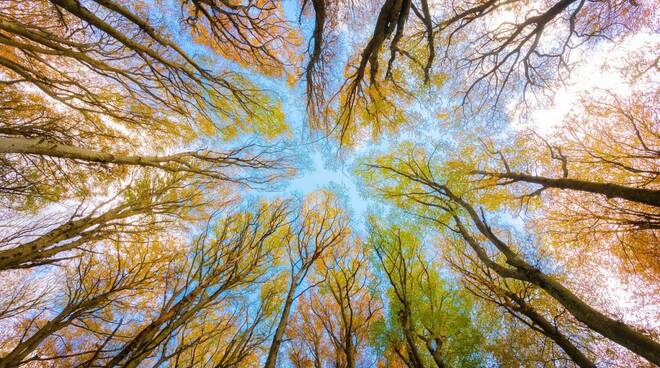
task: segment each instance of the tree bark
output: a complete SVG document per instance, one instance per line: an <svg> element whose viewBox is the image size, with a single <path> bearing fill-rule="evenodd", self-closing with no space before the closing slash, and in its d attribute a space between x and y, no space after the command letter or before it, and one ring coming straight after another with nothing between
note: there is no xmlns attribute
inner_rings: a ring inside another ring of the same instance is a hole
<svg viewBox="0 0 660 368"><path fill-rule="evenodd" d="M352 337L350 333L347 342L345 351L346 357L346 368L354 368L356 367L355 356L354 348L352 342Z"/></svg>
<svg viewBox="0 0 660 368"><path fill-rule="evenodd" d="M582 180L563 178L550 178L519 173L504 173L481 171L476 171L473 173L484 175L538 184L546 187L562 189L567 189L605 195L608 198L619 198L656 207L660 207L660 190L656 190L641 188L636 188L620 185L608 183L600 183Z"/></svg>
<svg viewBox="0 0 660 368"><path fill-rule="evenodd" d="M445 368L446 366L440 349L442 345L442 341L438 338L432 337L433 338L428 338L425 342L427 349L432 357L437 367L438 368ZM433 342L437 343L433 346Z"/></svg>
<svg viewBox="0 0 660 368"><path fill-rule="evenodd" d="M410 312L408 306L406 305L399 315L401 325L408 348L411 363L417 368L424 368L423 360L415 342L415 335L410 324Z"/></svg>
<svg viewBox="0 0 660 368"><path fill-rule="evenodd" d="M607 338L625 347L655 364L660 366L660 344L649 337L636 330L623 322L614 319L598 311L587 304L565 287L539 270L535 270L527 273L531 282L539 286L566 308L576 319Z"/></svg>
<svg viewBox="0 0 660 368"><path fill-rule="evenodd" d="M525 301L509 292L504 293L517 304L512 308L516 310L529 318L529 319L543 330L543 334L554 341L571 359L574 362L581 368L596 368L596 365L588 358L560 331L549 321L525 302Z"/></svg>
<svg viewBox="0 0 660 368"><path fill-rule="evenodd" d="M388 170L429 187L435 192L461 207L465 210L478 230L505 258L508 266L503 265L491 259L476 239L474 239L462 223L458 215L450 208L443 209L453 215L459 232L484 264L502 277L516 279L532 283L545 291L562 305L578 320L594 331L652 362L660 367L660 343L622 322L614 319L594 309L560 283L531 265L494 234L490 228L480 217L471 205L456 195L446 186L425 178L403 172L394 168L374 165L374 167ZM599 193L613 187L601 184ZM632 192L623 190L617 192L635 194L636 188ZM489 175L485 172L472 172L478 174ZM576 183L576 181L564 181L563 183ZM556 183L562 183L559 179Z"/></svg>
<svg viewBox="0 0 660 368"><path fill-rule="evenodd" d="M0 271L12 269L28 267L32 263L38 264L44 261L58 253L72 249L93 238L96 231L93 227L101 225L110 221L129 217L138 213L138 211L127 209L127 205L122 205L106 212L96 217L88 216L84 218L67 222L43 235L33 240L13 248L0 251ZM55 246L66 240L72 239L76 237L80 237L79 239L73 240L60 246Z"/></svg>
<svg viewBox="0 0 660 368"><path fill-rule="evenodd" d="M120 164L125 165L148 166L162 168L162 165L174 160L178 156L141 156L109 153L91 150L58 143L38 138L14 138L0 137L0 153L30 154L37 155L71 159L106 164Z"/></svg>
<svg viewBox="0 0 660 368"><path fill-rule="evenodd" d="M67 305L59 314L45 324L26 340L21 342L9 353L0 359L0 368L16 367L40 345L49 337L63 328L69 325L82 314L98 306L110 298L117 290L102 293L91 298L77 303Z"/></svg>
<svg viewBox="0 0 660 368"><path fill-rule="evenodd" d="M533 266L513 252L504 242L500 240L482 220L471 205L447 191L448 196L467 210L472 220L482 234L505 255L508 264L513 266L515 270L501 266L497 267L488 266L501 276L507 278L514 278L529 282L540 287L567 309L574 317L594 331L660 366L660 344L649 337L620 321L614 319L596 310L566 288L560 283ZM460 233L478 254L483 252L477 242L458 221Z"/></svg>
<svg viewBox="0 0 660 368"><path fill-rule="evenodd" d="M53 319L49 321L42 327L26 340L21 342L9 353L0 359L0 368L18 367L24 359L30 354L47 338L55 332L68 325L70 321L65 321L66 317L72 311L66 309Z"/></svg>
<svg viewBox="0 0 660 368"><path fill-rule="evenodd" d="M279 320L278 325L272 340L264 367L265 368L275 368L280 346L281 344L288 321L291 309L294 299L298 281L298 277L296 274L292 279L285 301L284 307Z"/></svg>

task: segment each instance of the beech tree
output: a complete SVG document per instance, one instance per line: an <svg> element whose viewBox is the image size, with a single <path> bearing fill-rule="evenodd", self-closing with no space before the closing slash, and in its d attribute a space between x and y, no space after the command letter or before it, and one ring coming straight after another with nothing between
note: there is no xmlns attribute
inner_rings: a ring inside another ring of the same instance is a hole
<svg viewBox="0 0 660 368"><path fill-rule="evenodd" d="M132 236L136 230L156 232L177 219L190 218L190 213L201 200L199 188L192 187L188 188L183 178L177 178L160 180L151 176L146 176L137 179L135 184L117 192L116 197L88 208L85 203L79 205L72 215L64 219L58 218L54 224L48 222L35 225L32 221L2 239L1 243L3 248L0 252L0 270L27 268L50 264L76 256L75 251L89 248L89 244L105 240L116 241L129 240L137 243L138 238Z"/></svg>
<svg viewBox="0 0 660 368"><path fill-rule="evenodd" d="M422 215L460 235L469 247L483 264L503 278L517 280L537 286L560 304L579 321L594 331L652 362L657 361L658 343L645 333L598 310L563 285L562 282L528 260L524 253L520 252L521 245L516 246L505 240L492 228L483 210L472 205L466 196L475 196L465 188L455 189L446 184L440 183L435 178L442 170L432 165L432 156L419 148L409 147L402 158L385 156L370 166L374 172L384 175L376 181L376 187L387 197L393 198L400 206L421 206ZM488 252L484 243L497 250L496 254ZM402 197L407 199L409 203L400 202ZM375 180L377 175L368 179ZM379 181L383 186L377 186Z"/></svg>
<svg viewBox="0 0 660 368"><path fill-rule="evenodd" d="M511 148L504 146L500 148L490 147L487 157L475 168L474 173L486 185L506 186L525 202L540 199L544 210L548 236L558 242L567 242L583 252L593 254L596 249L605 251L621 260L619 268L625 273L653 280L658 271L656 266L657 250L652 245L657 238L658 194L657 178L658 138L654 128L657 112L648 108L656 98L653 93L638 92L625 99L611 91L600 91L584 97L579 109L570 116L568 120L551 134L522 132L519 139L529 148L514 154Z"/></svg>
<svg viewBox="0 0 660 368"><path fill-rule="evenodd" d="M197 348L197 344L181 344L171 353L167 347L169 340L176 340L178 335L185 332L191 323L202 315L202 324L208 318L220 330L216 333L234 333L233 338L240 340L242 334L248 333L246 340L226 345L226 350L215 350L209 359L229 364L235 364L250 355L251 338L257 338L249 332L261 319L258 315L255 321L247 320L247 332L241 328L224 327L227 323L234 324L237 320L226 321L203 312L219 308L230 302L232 290L248 287L263 275L272 249L272 237L285 222L287 213L286 203L282 202L272 206L264 205L256 212L240 212L223 218L194 241L191 251L191 257L173 270L172 279L166 281L161 306L155 306L157 311L152 320L146 322L111 355L94 357L108 367L119 366L134 367L149 359L156 359L163 362L176 361L185 350ZM164 343L162 353L157 350Z"/></svg>
<svg viewBox="0 0 660 368"><path fill-rule="evenodd" d="M287 331L288 338L292 340L291 346L288 350L289 358L293 365L299 367L309 366L320 367L327 365L351 368L373 365L374 361L370 356L369 333L382 313L382 302L375 292L374 275L370 273L367 249L347 241L347 247L333 249L331 254L325 256L320 272L325 275L325 281L315 290L306 295L301 296Z"/></svg>
<svg viewBox="0 0 660 368"><path fill-rule="evenodd" d="M84 334L88 331L93 331L99 323L103 324L106 317L111 314L111 310L125 310L127 306L123 299L140 293L156 285L159 271L165 264L164 260L143 252L126 257L122 255L114 257L105 255L101 256L87 256L79 258L71 267L67 267L62 299L56 299L57 303L50 308L45 309L17 323L16 329L22 332L14 343L11 350L0 359L0 367L11 367L34 362L46 362L62 358L60 354L74 358L94 353L92 346L83 346L83 351L77 351L78 347L70 339L74 339L77 334ZM56 341L62 336L65 342L61 344ZM108 332L110 337L116 333L116 329ZM99 331L97 336L103 336L103 332Z"/></svg>
<svg viewBox="0 0 660 368"><path fill-rule="evenodd" d="M395 131L410 119L402 106L410 102L417 94L414 84L436 85L444 83L444 75L460 73L461 79L452 83L452 90L460 99L461 110L468 116L500 106L500 100L510 95L519 96L524 100L553 94L549 91L563 84L577 63L570 55L586 52L601 40L622 39L651 24L652 5L643 3L622 1L595 4L579 0L526 2L512 1L466 1L446 3L431 3L427 1L392 0L360 8L351 2L344 3L312 2L315 14L314 47L309 58L308 72L314 72L324 50L332 49L332 45L324 45L324 34L333 34L337 22L342 22L341 13L362 11L374 19L372 30L364 37L361 30L365 27L358 22L357 45L345 66L345 77L337 93L337 106L330 109L338 117L321 126L326 132L335 133L344 144L354 145L355 135L361 138L367 133L376 136ZM308 75L308 97L312 102L319 94L316 85ZM411 85L409 81L414 78L416 83Z"/></svg>
<svg viewBox="0 0 660 368"><path fill-rule="evenodd" d="M192 171L221 180L241 181L240 175L228 171L272 167L273 159L266 157L268 152L251 144L222 151L203 148L177 151L177 147L204 136L221 135L230 138L241 132L265 133L267 137L277 136L286 129L276 100L264 93L239 73L226 70L214 70L202 64L171 39L171 30L147 17L148 11L157 11L140 2L129 6L111 1L46 1L16 2L10 1L0 8L3 19L0 54L4 96L2 102L3 125L0 131L2 152L2 192L14 196L29 195L54 200L65 198L72 182L74 192L82 190L80 176L98 177L97 172L85 168L87 164L157 167L171 172ZM184 1L185 15L190 32L198 32L209 27L219 31L225 19L208 15L206 22L194 21ZM263 29L283 27L272 5L263 8L264 23L258 22ZM230 32L249 38L250 32L260 33L247 24L244 17ZM100 176L100 185L106 185L108 179L125 175L127 169L116 169ZM217 11L230 8L223 4L203 4L195 2L196 13L210 6ZM214 38L225 46L235 43L235 39L221 38ZM236 11L229 19L234 19L242 11ZM262 13L251 21L256 24ZM272 37L286 37L278 32Z"/></svg>
<svg viewBox="0 0 660 368"><path fill-rule="evenodd" d="M294 303L306 290L314 286L314 282L306 284L306 277L317 264L324 253L341 244L346 240L349 234L348 221L341 209L334 204L335 199L333 193L322 191L310 194L304 201L299 215L280 237L284 247L283 251L285 259L287 291L265 363L265 367L275 368L279 352Z"/></svg>
<svg viewBox="0 0 660 368"><path fill-rule="evenodd" d="M212 107L213 112L231 116L239 112L232 104L247 111L258 106L249 88L242 84L245 80L234 72L215 72L199 63L180 45L172 41L165 26L154 23L147 15L150 8L142 2L130 7L113 1L80 2L76 0L36 2L21 5L20 2L8 2L3 7L3 50L2 65L8 73L7 81L13 83L30 83L58 102L84 113L99 113L128 122L148 122L155 106L139 102L152 101L181 114L208 114L207 105ZM203 11L210 6L221 11L232 8L222 3L194 3L193 13ZM207 16L206 27L221 30L224 19ZM234 34L242 32L250 24L234 23ZM192 13L188 19L198 33L200 28ZM101 96L112 92L120 94L106 102ZM85 78L81 70L92 73L93 78ZM224 37L225 44L232 44L236 40ZM138 103L143 110L133 108L132 103ZM108 87L114 87L114 91L104 89ZM229 18L238 17L239 12Z"/></svg>
<svg viewBox="0 0 660 368"><path fill-rule="evenodd" d="M456 291L449 290L432 264L426 260L425 252L419 239L410 232L404 231L394 225L387 227L373 219L370 243L375 250L378 267L388 281L388 307L391 316L382 333L386 350L392 351L392 357L387 359L387 365L402 362L408 367L439 367L460 366L469 367L483 364L481 353L477 345L481 337L469 315L472 309L469 300L460 296Z"/></svg>
<svg viewBox="0 0 660 368"><path fill-rule="evenodd" d="M0 291L0 367L311 367L315 368L582 367L659 365L660 222L657 4L638 0L462 0L338 0L5 0L0 2Z"/></svg>
<svg viewBox="0 0 660 368"><path fill-rule="evenodd" d="M562 361L566 354L578 367L596 367L588 352L586 345L581 343L577 337L585 336L591 338L587 332L576 329L573 321L568 320L564 309L553 310L553 304L543 300L539 288L502 278L468 254L458 244L457 251L461 256L449 261L453 267L463 275L463 280L468 290L478 297L497 306L514 318L512 322L519 321L526 327L552 341L562 350L563 354L551 352L548 357L543 359ZM565 328L569 328L568 333L561 330Z"/></svg>

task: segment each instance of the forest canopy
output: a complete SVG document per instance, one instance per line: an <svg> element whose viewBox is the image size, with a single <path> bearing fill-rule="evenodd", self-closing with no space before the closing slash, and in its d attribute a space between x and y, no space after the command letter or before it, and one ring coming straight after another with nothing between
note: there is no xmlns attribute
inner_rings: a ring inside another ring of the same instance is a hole
<svg viewBox="0 0 660 368"><path fill-rule="evenodd" d="M151 367L266 368L659 367L660 363L660 30L657 2L645 0L1 0L0 5L0 367Z"/></svg>

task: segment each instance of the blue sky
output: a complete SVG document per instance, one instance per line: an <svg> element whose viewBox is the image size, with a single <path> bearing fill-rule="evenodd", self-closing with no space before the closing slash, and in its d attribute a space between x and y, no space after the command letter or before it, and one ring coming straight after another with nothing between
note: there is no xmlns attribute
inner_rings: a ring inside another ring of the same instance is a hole
<svg viewBox="0 0 660 368"><path fill-rule="evenodd" d="M367 211L367 201L359 194L356 180L346 160L338 156L332 147L333 143L327 139L319 139L312 136L306 127L305 94L305 87L300 82L292 88L283 78L277 79L267 78L245 70L237 64L219 58L201 46L194 44L188 32L175 32L171 33L178 36L178 40L190 54L208 58L216 69L226 69L242 72L261 87L274 93L281 101L291 133L290 139L274 143L284 146L295 159L294 163L299 169L296 176L272 187L258 188L250 192L248 196L263 196L269 198L280 196L302 197L306 194L322 188L334 190L347 206L354 218L363 218ZM175 6L162 7L173 11L154 16L172 29L178 29L177 14L180 10ZM250 140L254 138L243 136L236 142L223 142L210 137L200 143L221 150L230 145L238 144L244 140ZM299 3L292 1L284 1L285 14L293 23L298 21ZM302 29L309 33L311 24L304 22Z"/></svg>
<svg viewBox="0 0 660 368"><path fill-rule="evenodd" d="M367 214L376 209L381 212L389 206L374 198L367 196L361 188L360 179L354 175L356 159L367 154L389 150L401 141L410 140L428 146L439 144L453 145L452 138L453 134L467 127L453 126L436 117L438 112L449 113L451 109L451 104L457 102L451 100L446 87L419 90L418 100L410 109L414 115L414 126L403 130L395 136L384 137L378 142L370 142L359 147L340 153L333 138L319 138L319 132L310 132L306 119L306 100L304 83L300 82L292 86L283 78L270 78L249 71L237 64L220 58L205 48L194 43L188 32L173 32L180 42L188 52L209 62L211 67L217 70L231 70L241 73L280 100L290 131L290 136L269 143L284 147L292 159L292 164L298 168L296 176L275 184L257 188L241 193L245 199L284 197L303 198L306 194L321 189L329 189L335 192L350 215L356 230L363 230ZM209 137L198 143L206 147L221 150L256 138L245 135L229 143L215 137ZM285 16L294 23L298 22L299 3L292 1L284 1ZM338 59L342 59L335 65L343 65L343 61L349 57L348 52L352 48L344 44L354 42L343 38L337 45ZM179 27L175 13L165 13L154 16L165 22L167 26L175 30ZM301 49L305 49L311 33L312 22L304 18L301 28L305 33ZM340 80L343 70L336 68L336 77ZM351 37L366 37L367 31L362 35L351 35ZM175 12L181 11L175 7L167 7Z"/></svg>

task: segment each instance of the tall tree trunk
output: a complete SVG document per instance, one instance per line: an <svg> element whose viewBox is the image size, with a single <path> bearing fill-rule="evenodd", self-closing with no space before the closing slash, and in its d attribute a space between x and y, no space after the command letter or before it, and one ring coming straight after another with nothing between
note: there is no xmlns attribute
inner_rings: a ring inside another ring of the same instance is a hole
<svg viewBox="0 0 660 368"><path fill-rule="evenodd" d="M136 214L139 211L128 209L127 205L123 204L95 217L89 216L80 219L67 222L59 226L45 234L33 240L10 249L0 250L0 271L11 269L28 267L32 264L38 264L48 259L58 253L72 249L93 238L96 232L96 226L100 226L110 221L126 218ZM80 238L58 246L61 242L72 239L80 236Z"/></svg>
<svg viewBox="0 0 660 368"><path fill-rule="evenodd" d="M619 198L656 207L660 207L660 190L656 190L641 188L636 188L608 183L600 183L574 179L562 178L551 178L536 176L513 172L509 173L504 173L481 171L475 171L474 174L479 174L525 182L539 184L545 187L574 190L604 195L609 198Z"/></svg>
<svg viewBox="0 0 660 368"><path fill-rule="evenodd" d="M9 353L0 359L0 368L16 367L49 337L58 331L69 325L79 316L83 313L100 305L110 297L111 293L104 293L81 302L67 305L57 316L47 322L26 340L21 342Z"/></svg>
<svg viewBox="0 0 660 368"><path fill-rule="evenodd" d="M140 330L140 332L122 347L122 349L104 366L107 368L121 366L125 367L131 365L136 359L135 354L141 352L144 347L157 335L162 326L181 313L205 290L206 284L202 284L197 286L189 293L181 298L182 299L169 309L165 311L157 318Z"/></svg>
<svg viewBox="0 0 660 368"><path fill-rule="evenodd" d="M408 306L404 306L404 310L400 312L399 316L401 325L408 348L409 358L411 362L415 368L424 368L423 360L422 359L415 340L415 334L410 324L410 312Z"/></svg>
<svg viewBox="0 0 660 368"><path fill-rule="evenodd" d="M130 368L136 367L175 330L183 324L190 320L195 314L209 302L215 299L229 288L229 281L221 285L212 293L206 294L205 291L221 277L221 273L214 273L202 281L189 293L185 295L175 304L167 310L161 312L159 316L145 327L131 340L125 344L119 353L112 358L104 367L109 368L119 366Z"/></svg>
<svg viewBox="0 0 660 368"><path fill-rule="evenodd" d="M281 345L285 330L287 325L297 286L299 275L295 275L292 279L281 315L279 320L278 325L272 340L264 367L265 368L275 368L280 346Z"/></svg>
<svg viewBox="0 0 660 368"><path fill-rule="evenodd" d="M586 303L561 284L517 255L511 248L494 234L488 225L483 222L472 206L449 192L449 197L466 209L477 228L493 245L505 255L507 263L515 269L505 267L482 257L487 257L479 244L469 233L456 217L459 230L464 238L484 262L502 277L513 278L529 282L540 287L567 309L574 317L594 331L660 366L660 343L622 322L614 319L598 311Z"/></svg>
<svg viewBox="0 0 660 368"><path fill-rule="evenodd" d="M657 365L660 365L660 344L649 337L620 321L612 318L598 311L587 304L569 290L558 282L543 273L537 269L533 269L530 265L530 271L525 272L531 282L539 286L566 308L576 319L607 338L623 346L645 358Z"/></svg>
<svg viewBox="0 0 660 368"><path fill-rule="evenodd" d="M63 144L38 138L14 138L0 137L0 153L30 154L44 156L72 159L89 162L93 162L107 164L117 164L126 165L147 166L160 168L165 164L175 159L178 156L141 156L121 154L116 154L91 150Z"/></svg>
<svg viewBox="0 0 660 368"><path fill-rule="evenodd" d="M353 344L352 336L351 332L347 333L347 338L345 350L346 358L346 368L355 368L356 364L355 359L355 352Z"/></svg>
<svg viewBox="0 0 660 368"><path fill-rule="evenodd" d="M234 167L244 169L275 169L278 165L275 160L270 160L260 154L245 155L241 148L225 152L201 150L197 151L185 151L161 156L135 155L105 152L62 144L40 138L32 138L0 137L0 154L4 153L23 154L61 158L101 164L107 164L150 167L170 172L180 172L203 176L225 181L232 181L249 180L245 178L228 177L223 170L228 167ZM267 176L260 180L268 180Z"/></svg>
<svg viewBox="0 0 660 368"><path fill-rule="evenodd" d="M312 4L315 12L315 21L314 30L312 34L314 44L306 70L306 79L308 95L308 104L310 103L309 99L314 95L313 89L314 81L313 75L316 68L321 59L321 55L324 41L323 38L323 34L326 17L326 13L325 0L312 0Z"/></svg>
<svg viewBox="0 0 660 368"><path fill-rule="evenodd" d="M65 310L53 319L49 321L35 333L26 340L21 342L9 353L0 359L0 368L5 368L16 367L30 354L47 338L57 331L66 326L69 322L65 321L66 316L70 311Z"/></svg>
<svg viewBox="0 0 660 368"><path fill-rule="evenodd" d="M580 351L564 334L559 331L557 327L540 314L525 302L522 298L518 297L512 293L506 292L504 293L518 305L513 308L526 316L543 330L543 334L553 340L571 359L574 362L581 368L596 368L595 364Z"/></svg>
<svg viewBox="0 0 660 368"><path fill-rule="evenodd" d="M441 339L434 337L426 339L425 344L437 367L438 368L445 368L446 366L444 362L444 358L441 351L442 341Z"/></svg>

